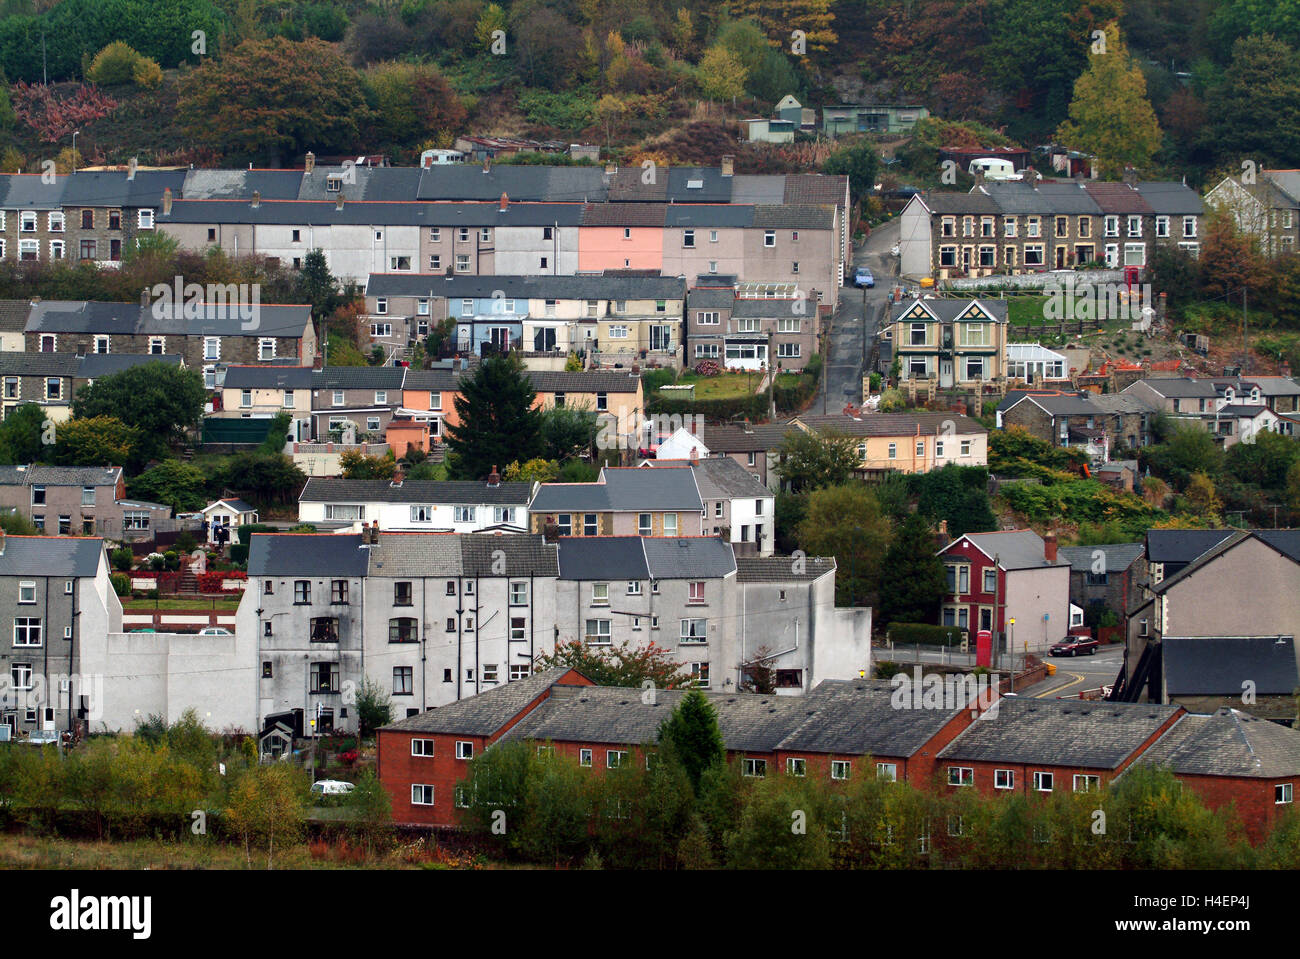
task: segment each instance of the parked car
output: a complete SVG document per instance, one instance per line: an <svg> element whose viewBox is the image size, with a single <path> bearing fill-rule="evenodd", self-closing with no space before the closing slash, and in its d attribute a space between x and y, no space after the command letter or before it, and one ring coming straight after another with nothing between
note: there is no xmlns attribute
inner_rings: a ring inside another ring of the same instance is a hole
<svg viewBox="0 0 1300 959"><path fill-rule="evenodd" d="M321 780L314 783L311 788L312 795L347 795L355 789L355 784L349 782L336 780Z"/></svg>
<svg viewBox="0 0 1300 959"><path fill-rule="evenodd" d="M854 285L860 288L874 288L875 284L874 276L871 270L866 267L858 267L855 274Z"/></svg>
<svg viewBox="0 0 1300 959"><path fill-rule="evenodd" d="M29 744L37 745L56 744L59 740L59 732L56 730L32 730L25 741Z"/></svg>
<svg viewBox="0 0 1300 959"><path fill-rule="evenodd" d="M1051 656L1067 656L1092 655L1096 653L1099 645L1097 641L1087 636L1069 636L1064 640L1052 646L1049 651Z"/></svg>
<svg viewBox="0 0 1300 959"><path fill-rule="evenodd" d="M209 636L232 636L235 634L232 631L224 627L217 626L213 627L211 626L200 630L198 635Z"/></svg>

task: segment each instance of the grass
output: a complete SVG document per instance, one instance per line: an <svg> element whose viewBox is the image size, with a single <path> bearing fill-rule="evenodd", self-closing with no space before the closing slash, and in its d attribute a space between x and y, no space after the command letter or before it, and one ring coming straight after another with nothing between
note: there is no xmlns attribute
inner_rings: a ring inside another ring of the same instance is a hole
<svg viewBox="0 0 1300 959"><path fill-rule="evenodd" d="M205 597L194 600L131 598L123 598L123 606L126 611L181 610L234 610L238 608L240 594L232 597L210 598Z"/></svg>
<svg viewBox="0 0 1300 959"><path fill-rule="evenodd" d="M723 373L713 377L703 377L691 372L683 372L678 378L675 385L695 385L695 399L722 399L749 395L755 391L760 381L760 374Z"/></svg>

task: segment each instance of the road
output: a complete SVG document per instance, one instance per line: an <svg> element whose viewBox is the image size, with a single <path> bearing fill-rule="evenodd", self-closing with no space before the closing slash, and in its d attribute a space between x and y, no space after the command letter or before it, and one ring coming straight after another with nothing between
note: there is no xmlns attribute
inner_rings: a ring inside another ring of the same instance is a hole
<svg viewBox="0 0 1300 959"><path fill-rule="evenodd" d="M875 230L863 245L854 251L852 262L846 265L846 277L851 283L857 265L866 265L872 270L877 282L876 288L861 290L850 285L839 289L837 305L831 322L828 352L822 384L809 409L816 413L839 413L846 403L860 404L862 400L862 383L863 367L871 340L875 336L897 269L897 260L890 252L898 236L898 221L894 220Z"/></svg>
<svg viewBox="0 0 1300 959"><path fill-rule="evenodd" d="M1101 648L1096 655L1060 658L1040 655L1041 658L1057 667L1056 675L1024 689L1016 690L1017 695L1029 698L1076 698L1079 692L1112 684L1117 677L1123 658L1123 645L1114 645ZM918 662L925 664L953 664L957 666L972 666L975 662L974 653L964 654L959 651L945 652L898 647L891 653L888 649L878 647L873 650L873 660L877 662L892 660L910 669L911 665Z"/></svg>

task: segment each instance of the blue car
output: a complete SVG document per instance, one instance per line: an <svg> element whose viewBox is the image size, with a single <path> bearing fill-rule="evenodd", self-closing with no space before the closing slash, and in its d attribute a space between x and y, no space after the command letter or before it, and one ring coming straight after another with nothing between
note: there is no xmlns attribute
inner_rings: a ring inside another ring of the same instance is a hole
<svg viewBox="0 0 1300 959"><path fill-rule="evenodd" d="M870 269L865 267L858 267L855 274L854 285L860 288L874 288L875 284L874 277Z"/></svg>

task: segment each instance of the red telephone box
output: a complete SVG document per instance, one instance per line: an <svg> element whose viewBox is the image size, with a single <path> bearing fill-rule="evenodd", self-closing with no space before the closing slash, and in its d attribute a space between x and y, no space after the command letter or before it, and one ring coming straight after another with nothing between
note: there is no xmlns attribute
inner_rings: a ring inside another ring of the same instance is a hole
<svg viewBox="0 0 1300 959"><path fill-rule="evenodd" d="M992 666L992 633L988 630L978 630L976 639L977 665L989 668Z"/></svg>

